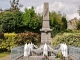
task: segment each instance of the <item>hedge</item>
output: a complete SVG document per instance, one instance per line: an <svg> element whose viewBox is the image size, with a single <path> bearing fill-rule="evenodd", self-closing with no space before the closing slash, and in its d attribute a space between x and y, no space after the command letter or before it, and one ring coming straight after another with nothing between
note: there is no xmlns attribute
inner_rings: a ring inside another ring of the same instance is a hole
<svg viewBox="0 0 80 60"><path fill-rule="evenodd" d="M55 36L52 40L52 45L55 46L59 45L61 43L67 43L65 44L77 47L80 47L80 33L62 33L64 34L59 34Z"/></svg>
<svg viewBox="0 0 80 60"><path fill-rule="evenodd" d="M0 39L0 52L6 51L10 51L11 49L12 48L18 46L24 45L26 43L30 43L31 42L38 45L40 44L40 34L35 33L31 32L28 32L24 33L16 33L18 34L14 33L4 33L4 39Z"/></svg>

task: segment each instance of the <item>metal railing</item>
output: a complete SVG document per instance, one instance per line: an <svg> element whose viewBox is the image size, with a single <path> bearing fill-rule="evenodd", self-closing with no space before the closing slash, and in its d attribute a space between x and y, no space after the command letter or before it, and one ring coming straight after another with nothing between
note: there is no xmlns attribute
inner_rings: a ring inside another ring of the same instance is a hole
<svg viewBox="0 0 80 60"><path fill-rule="evenodd" d="M69 55L70 55L78 60L80 60L80 48L76 47L69 46L68 48L69 50L68 49Z"/></svg>
<svg viewBox="0 0 80 60"><path fill-rule="evenodd" d="M24 46L17 46L19 47L12 48L11 51L11 60L21 60L25 60L23 54L24 56ZM69 54L70 55L75 58L75 59L80 60L80 48L76 47L68 46L68 50ZM54 48L53 50L55 50ZM36 56L37 56L37 55L36 54ZM22 58L23 58L24 59L22 59Z"/></svg>
<svg viewBox="0 0 80 60"><path fill-rule="evenodd" d="M14 60L15 60L23 56L24 52L24 46L17 46L19 47L12 48L11 51L11 58L9 59Z"/></svg>

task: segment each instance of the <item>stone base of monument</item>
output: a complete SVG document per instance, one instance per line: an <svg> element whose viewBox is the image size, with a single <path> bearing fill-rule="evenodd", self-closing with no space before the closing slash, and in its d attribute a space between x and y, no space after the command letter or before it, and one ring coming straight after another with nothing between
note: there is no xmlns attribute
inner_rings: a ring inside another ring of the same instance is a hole
<svg viewBox="0 0 80 60"><path fill-rule="evenodd" d="M22 60L42 60L43 56L31 56L27 57L23 57L25 58ZM55 56L49 56L48 59L51 60L55 60Z"/></svg>

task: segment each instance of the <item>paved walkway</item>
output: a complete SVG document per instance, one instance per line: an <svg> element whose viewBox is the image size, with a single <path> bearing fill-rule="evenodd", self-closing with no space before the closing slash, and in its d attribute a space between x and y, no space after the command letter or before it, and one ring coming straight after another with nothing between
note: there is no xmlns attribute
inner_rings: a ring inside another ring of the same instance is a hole
<svg viewBox="0 0 80 60"><path fill-rule="evenodd" d="M10 60L10 55L7 56L0 59L1 60ZM76 60L74 59L70 59L73 58L69 56L69 59L67 60Z"/></svg>
<svg viewBox="0 0 80 60"><path fill-rule="evenodd" d="M7 56L0 59L1 60L10 60L10 55Z"/></svg>

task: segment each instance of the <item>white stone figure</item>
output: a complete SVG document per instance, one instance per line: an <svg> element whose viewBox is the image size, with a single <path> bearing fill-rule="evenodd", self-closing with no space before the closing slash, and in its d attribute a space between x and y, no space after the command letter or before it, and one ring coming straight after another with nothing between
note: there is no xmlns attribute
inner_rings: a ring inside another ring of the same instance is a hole
<svg viewBox="0 0 80 60"><path fill-rule="evenodd" d="M68 57L68 49L66 43L64 45L64 57Z"/></svg>
<svg viewBox="0 0 80 60"><path fill-rule="evenodd" d="M34 50L33 49L33 44L31 42L30 47L30 51Z"/></svg>
<svg viewBox="0 0 80 60"><path fill-rule="evenodd" d="M64 44L62 42L60 45L60 49L62 53L63 56L64 50Z"/></svg>
<svg viewBox="0 0 80 60"><path fill-rule="evenodd" d="M28 47L27 42L24 47L24 56L28 56Z"/></svg>
<svg viewBox="0 0 80 60"><path fill-rule="evenodd" d="M43 47L43 56L46 55L48 55L48 48L46 42L45 45Z"/></svg>
<svg viewBox="0 0 80 60"><path fill-rule="evenodd" d="M67 51L67 46L65 42L65 44L63 43L61 44L60 45L60 49L62 53L63 56L66 57L69 55L67 53L68 49Z"/></svg>
<svg viewBox="0 0 80 60"><path fill-rule="evenodd" d="M28 45L28 57L30 54L30 42Z"/></svg>

